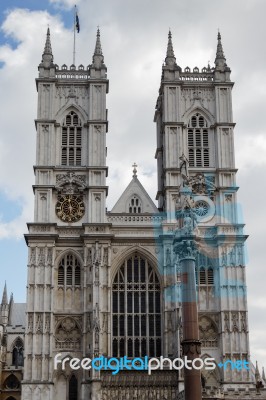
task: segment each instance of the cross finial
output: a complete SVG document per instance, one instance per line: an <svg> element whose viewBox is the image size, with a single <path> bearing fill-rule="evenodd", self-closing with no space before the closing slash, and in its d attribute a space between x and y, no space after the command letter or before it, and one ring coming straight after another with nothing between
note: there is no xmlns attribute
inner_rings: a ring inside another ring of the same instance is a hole
<svg viewBox="0 0 266 400"><path fill-rule="evenodd" d="M133 166L132 164L133 170L133 178L136 177L137 177L137 169L138 165L134 162Z"/></svg>

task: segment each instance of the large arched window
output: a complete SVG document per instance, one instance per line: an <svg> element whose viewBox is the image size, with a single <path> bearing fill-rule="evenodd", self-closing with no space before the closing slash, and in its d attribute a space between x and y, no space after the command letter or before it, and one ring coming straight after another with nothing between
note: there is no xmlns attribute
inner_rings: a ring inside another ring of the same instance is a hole
<svg viewBox="0 0 266 400"><path fill-rule="evenodd" d="M66 254L61 260L59 264L58 271L58 285L61 286L71 287L74 286L80 286L81 284L81 269L80 264L76 257L72 254Z"/></svg>
<svg viewBox="0 0 266 400"><path fill-rule="evenodd" d="M126 355L129 357L142 357L147 356L152 357L161 355L161 309L160 284L157 276L153 268L145 258L137 254L135 254L124 261L116 275L113 283L112 292L112 315L113 357L122 357Z"/></svg>
<svg viewBox="0 0 266 400"><path fill-rule="evenodd" d="M61 163L62 165L77 166L81 166L81 133L82 129L81 126L81 122L77 114L73 111L66 115L62 128L62 143L61 141L62 148Z"/></svg>
<svg viewBox="0 0 266 400"><path fill-rule="evenodd" d="M195 113L191 118L188 124L188 143L189 165L191 167L210 167L209 139L208 126L206 119L199 113Z"/></svg>

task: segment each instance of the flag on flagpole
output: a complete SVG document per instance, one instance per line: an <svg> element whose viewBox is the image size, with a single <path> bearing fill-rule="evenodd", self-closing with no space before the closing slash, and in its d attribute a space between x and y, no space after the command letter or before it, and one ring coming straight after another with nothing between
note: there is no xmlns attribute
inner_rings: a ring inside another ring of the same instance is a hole
<svg viewBox="0 0 266 400"><path fill-rule="evenodd" d="M76 10L75 25L77 33L81 32L80 31L80 27L79 18L77 12L77 8Z"/></svg>

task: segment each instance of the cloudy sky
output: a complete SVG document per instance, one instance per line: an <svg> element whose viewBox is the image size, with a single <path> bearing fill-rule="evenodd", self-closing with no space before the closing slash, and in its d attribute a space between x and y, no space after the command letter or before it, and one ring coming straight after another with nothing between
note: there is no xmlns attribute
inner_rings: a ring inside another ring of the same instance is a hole
<svg viewBox="0 0 266 400"><path fill-rule="evenodd" d="M0 289L7 280L9 295L12 290L16 301L25 302L26 268L27 250L22 236L26 231L26 221L33 221L33 196L31 186L34 181L32 166L35 162L35 130L33 121L36 116L36 95L35 79L43 50L46 30L50 25L54 61L59 65L72 63L73 32L72 27L74 3L78 6L81 30L77 38L76 64L89 65L93 53L97 25L101 30L102 45L110 81L110 93L108 97L109 120L108 147L109 183L110 189L107 206L109 210L132 177L132 162L137 162L139 179L154 199L156 190L155 138L154 111L160 80L162 63L165 56L168 28L172 30L174 46L178 64L183 68L196 66L200 68L214 62L217 32L220 28L226 59L232 71L232 79L236 82L233 93L234 119L237 124L235 131L236 165L239 169L237 180L239 187L239 201L242 205L247 232L250 236L247 244L248 260L247 276L248 290L250 335L252 359L266 365L265 333L266 321L265 259L264 255L266 214L264 207L266 191L265 179L266 165L266 133L265 129L266 95L265 73L266 57L265 47L266 29L265 20L266 0L133 0L1 0L0 5L0 175Z"/></svg>

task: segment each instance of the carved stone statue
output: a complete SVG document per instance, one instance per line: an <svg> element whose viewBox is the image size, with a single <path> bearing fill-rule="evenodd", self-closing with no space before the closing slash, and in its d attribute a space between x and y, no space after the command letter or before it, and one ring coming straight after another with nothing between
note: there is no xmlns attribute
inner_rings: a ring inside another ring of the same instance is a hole
<svg viewBox="0 0 266 400"><path fill-rule="evenodd" d="M183 179L183 186L187 185L188 181L188 170L189 162L187 158L185 157L184 152L180 158L179 157L180 161L180 173Z"/></svg>

